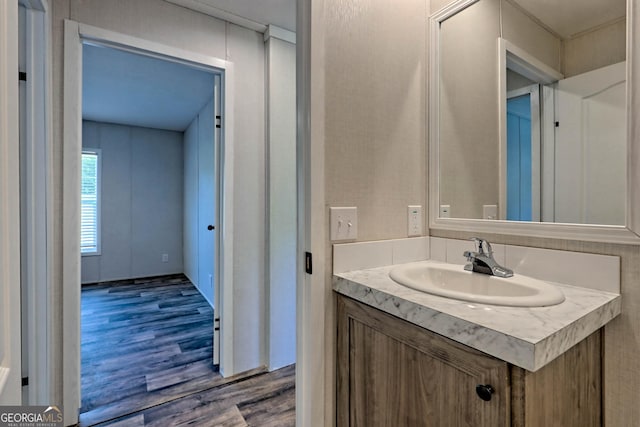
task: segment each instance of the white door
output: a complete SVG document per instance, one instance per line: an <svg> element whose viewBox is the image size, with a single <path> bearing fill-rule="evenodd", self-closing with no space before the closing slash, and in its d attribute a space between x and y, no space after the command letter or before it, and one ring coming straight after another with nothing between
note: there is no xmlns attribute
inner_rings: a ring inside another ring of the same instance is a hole
<svg viewBox="0 0 640 427"><path fill-rule="evenodd" d="M623 62L558 81L556 95L556 119L558 126L556 130L556 153L555 222L619 225L625 225L626 169L626 94L625 75L626 63Z"/></svg>
<svg viewBox="0 0 640 427"><path fill-rule="evenodd" d="M220 344L219 333L220 321L220 303L218 279L219 272L217 267L218 263L219 245L218 239L220 227L218 216L219 187L220 181L218 164L219 160L220 132L221 121L220 116L220 75L215 75L214 95L211 101L200 113L198 131L198 221L199 233L198 246L198 281L200 290L213 305L214 309L214 337L213 341L214 357L214 364L219 365Z"/></svg>
<svg viewBox="0 0 640 427"><path fill-rule="evenodd" d="M214 215L216 226L214 237L213 255L214 271L213 279L214 293L214 326L213 349L213 361L214 365L220 365L220 326L221 328L220 315L221 300L220 293L221 288L220 281L220 250L221 246L220 237L221 224L220 217L220 206L213 206ZM215 159L214 164L215 170L214 177L215 181L214 202L217 203L222 199L222 180L220 166L222 139L221 140L223 122L222 115L221 76L216 74L215 78L213 111L214 115L214 155Z"/></svg>
<svg viewBox="0 0 640 427"><path fill-rule="evenodd" d="M214 99L200 112L198 131L198 168L199 172L198 187L198 272L198 283L201 291L210 302L214 304L214 284L216 217L215 219L216 191L216 163L214 137L215 122L214 111Z"/></svg>

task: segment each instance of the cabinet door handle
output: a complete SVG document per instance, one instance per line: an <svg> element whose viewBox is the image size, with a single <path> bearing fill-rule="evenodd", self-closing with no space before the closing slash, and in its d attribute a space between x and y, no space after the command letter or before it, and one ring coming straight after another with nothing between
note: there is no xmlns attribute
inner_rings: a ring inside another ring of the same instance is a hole
<svg viewBox="0 0 640 427"><path fill-rule="evenodd" d="M211 231L215 229L216 228L212 225L208 225L207 230Z"/></svg>
<svg viewBox="0 0 640 427"><path fill-rule="evenodd" d="M479 397L483 400L486 401L490 401L495 390L494 390L492 386L487 384L488 385L486 385L481 384L476 386L476 392Z"/></svg>

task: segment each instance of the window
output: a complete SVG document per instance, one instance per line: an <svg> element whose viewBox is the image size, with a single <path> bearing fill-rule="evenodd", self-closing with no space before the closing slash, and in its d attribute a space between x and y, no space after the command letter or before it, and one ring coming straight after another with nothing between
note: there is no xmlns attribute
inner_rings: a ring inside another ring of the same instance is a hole
<svg viewBox="0 0 640 427"><path fill-rule="evenodd" d="M100 154L100 150L96 149L83 149L82 157L81 198L81 255L100 255Z"/></svg>

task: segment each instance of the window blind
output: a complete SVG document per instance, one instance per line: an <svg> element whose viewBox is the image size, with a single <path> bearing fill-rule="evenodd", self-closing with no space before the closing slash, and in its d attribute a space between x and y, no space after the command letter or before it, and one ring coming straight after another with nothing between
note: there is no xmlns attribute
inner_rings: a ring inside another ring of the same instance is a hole
<svg viewBox="0 0 640 427"><path fill-rule="evenodd" d="M81 198L81 253L86 254L99 253L99 153L96 151L82 151L82 158Z"/></svg>

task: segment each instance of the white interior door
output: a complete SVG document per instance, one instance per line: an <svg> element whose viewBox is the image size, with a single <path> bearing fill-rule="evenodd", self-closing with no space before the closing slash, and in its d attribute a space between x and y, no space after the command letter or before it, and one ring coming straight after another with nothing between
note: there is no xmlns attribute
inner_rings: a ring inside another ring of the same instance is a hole
<svg viewBox="0 0 640 427"><path fill-rule="evenodd" d="M625 225L626 171L626 105L625 62L623 62L558 81L556 95L557 108L556 149L555 222Z"/></svg>
<svg viewBox="0 0 640 427"><path fill-rule="evenodd" d="M212 99L204 108L199 115L198 134L198 256L198 288L214 307L213 344L214 354L213 363L219 366L220 344L220 301L219 270L218 265L220 244L219 239L220 232L219 209L219 202L221 180L219 174L221 121L220 114L221 102L220 89L221 81L220 76L216 74Z"/></svg>
<svg viewBox="0 0 640 427"><path fill-rule="evenodd" d="M220 280L220 248L221 250L220 233L220 205L214 205L213 210L215 223L217 227L214 233L213 257L214 269L213 281L214 303L214 325L213 348L213 361L214 365L220 365L220 314L221 300L220 293L221 289ZM214 127L214 166L216 169L214 172L214 203L219 204L222 199L222 181L220 164L221 154L222 116L221 75L216 75L215 80L213 101Z"/></svg>
<svg viewBox="0 0 640 427"><path fill-rule="evenodd" d="M200 113L198 131L198 171L199 176L198 183L198 225L199 229L198 250L198 283L201 291L210 302L215 304L214 297L215 249L216 220L215 215L216 199L216 162L214 138L215 121L214 112L214 102L213 98Z"/></svg>

